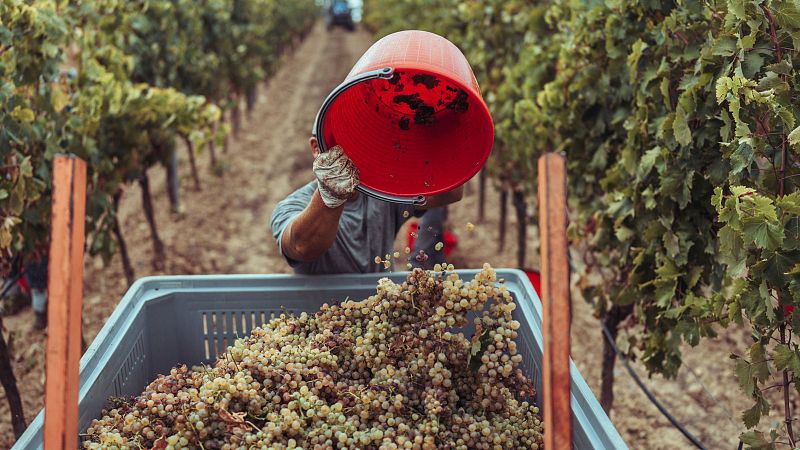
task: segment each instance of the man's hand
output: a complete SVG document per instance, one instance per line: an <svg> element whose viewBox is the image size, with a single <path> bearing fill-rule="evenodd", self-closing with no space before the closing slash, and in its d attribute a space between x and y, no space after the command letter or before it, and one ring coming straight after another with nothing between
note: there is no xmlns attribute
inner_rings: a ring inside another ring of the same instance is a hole
<svg viewBox="0 0 800 450"><path fill-rule="evenodd" d="M342 205L350 199L359 183L359 172L349 157L345 154L340 146L336 146L317 156L313 164L313 170L318 182L320 196L327 207L333 209Z"/></svg>

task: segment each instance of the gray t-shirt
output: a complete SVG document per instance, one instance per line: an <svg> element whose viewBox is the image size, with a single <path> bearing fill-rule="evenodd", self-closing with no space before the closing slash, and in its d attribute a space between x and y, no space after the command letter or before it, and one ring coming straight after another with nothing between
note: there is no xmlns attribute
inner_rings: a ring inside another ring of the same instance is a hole
<svg viewBox="0 0 800 450"><path fill-rule="evenodd" d="M414 215L414 206L396 204L382 201L360 194L355 201L347 202L339 222L339 227L335 241L325 254L314 262L300 262L287 257L281 247L282 234L290 222L305 209L310 202L317 187L317 181L313 181L299 189L277 204L271 216L271 228L281 253L296 273L309 274L364 273L383 271L383 265L374 263L376 255L384 258L386 254L393 254L396 234L409 216Z"/></svg>

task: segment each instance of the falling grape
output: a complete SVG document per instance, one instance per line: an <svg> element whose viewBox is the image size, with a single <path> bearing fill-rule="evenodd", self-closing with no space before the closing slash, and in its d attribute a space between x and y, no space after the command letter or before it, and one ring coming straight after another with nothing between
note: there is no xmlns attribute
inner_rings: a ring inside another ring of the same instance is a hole
<svg viewBox="0 0 800 450"><path fill-rule="evenodd" d="M444 246L445 245L441 242L437 242L434 247L436 251L441 251Z"/></svg>

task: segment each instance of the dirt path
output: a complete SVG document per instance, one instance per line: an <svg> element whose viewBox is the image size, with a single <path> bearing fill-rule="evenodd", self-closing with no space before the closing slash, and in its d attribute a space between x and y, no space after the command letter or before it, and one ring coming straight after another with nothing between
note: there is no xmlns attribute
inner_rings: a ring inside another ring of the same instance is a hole
<svg viewBox="0 0 800 450"><path fill-rule="evenodd" d="M274 205L289 192L311 180L311 157L307 142L311 125L322 99L341 80L373 39L364 31L349 33L337 29L330 33L318 26L287 59L279 72L260 91L254 112L244 123L240 136L231 141L229 153L219 155L225 169L224 177L212 177L207 154L199 156L203 190L193 192L185 150L180 150L183 214L171 215L165 190L164 170L157 168L150 171L159 231L166 247L165 270L155 273L151 267L152 249L148 229L141 208L140 191L134 186L126 192L120 209L123 228L137 277L158 274L257 273L288 272L268 229L268 219ZM727 416L729 410L737 416L742 407L728 358L734 337L726 337L689 351L686 356L699 378L687 371L675 382L656 378L647 381L670 409L711 448L735 448L738 428ZM508 245L502 253L496 248L498 207L493 189L488 194L487 220L477 222L477 181L468 183L466 199L451 208L450 223L461 239L452 260L461 267L475 267L487 261L498 267L515 267L514 213L509 207ZM664 420L618 364L617 399L612 419L632 449L657 449L688 448L687 441ZM29 331L33 316L29 310L4 319L10 340L29 422L42 406L44 335ZM92 340L127 288L118 257L106 265L98 258L87 260L86 270L84 327L88 342ZM593 391L599 392L600 334L588 304L576 301L573 331L573 357ZM5 399L0 396L0 448L8 448L12 440ZM536 267L536 228L529 227L528 265ZM476 224L475 232L468 234L463 229L468 221ZM718 407L700 381L722 405Z"/></svg>

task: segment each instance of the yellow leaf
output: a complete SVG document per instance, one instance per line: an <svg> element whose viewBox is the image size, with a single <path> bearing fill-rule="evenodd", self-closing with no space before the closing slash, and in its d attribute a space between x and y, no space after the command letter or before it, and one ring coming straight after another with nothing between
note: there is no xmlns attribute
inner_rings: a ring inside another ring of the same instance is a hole
<svg viewBox="0 0 800 450"><path fill-rule="evenodd" d="M56 84L52 86L51 95L51 103L55 111L58 112L62 111L68 104L70 99L68 95L64 91L60 85Z"/></svg>
<svg viewBox="0 0 800 450"><path fill-rule="evenodd" d="M34 121L35 117L34 113L31 109L17 105L11 113L11 117L20 122L26 123L30 123Z"/></svg>
<svg viewBox="0 0 800 450"><path fill-rule="evenodd" d="M0 249L6 249L10 246L12 239L12 235L10 230L6 228L0 228Z"/></svg>

